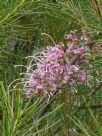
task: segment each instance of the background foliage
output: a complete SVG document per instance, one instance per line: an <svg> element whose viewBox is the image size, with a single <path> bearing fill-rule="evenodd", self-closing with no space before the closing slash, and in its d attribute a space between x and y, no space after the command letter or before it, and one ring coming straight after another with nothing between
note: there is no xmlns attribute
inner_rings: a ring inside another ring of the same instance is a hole
<svg viewBox="0 0 102 136"><path fill-rule="evenodd" d="M102 40L102 0L4 0L0 0L0 135L5 136L45 136L72 136L97 136L102 135L102 114L101 116L102 108L102 89L101 85L102 75L102 57L101 48L98 53L92 53L92 59L93 67L90 69L87 65L86 70L90 70L92 75L93 77L92 82L89 87L86 82L86 85L76 86L75 89L78 93L74 94L73 98L70 98L71 88L69 89L67 94L57 95L49 101L50 104L46 103L42 98L35 98L27 99L24 94L24 90L22 85L17 85L19 84L19 80L9 87L9 84L18 78L19 78L20 74L26 71L26 69L22 67L16 68L13 66L18 65L28 65L30 60L24 58L41 50L47 46L53 46L53 43L50 38L40 34L45 33L50 35L56 43L63 41L64 34L68 33L72 30L78 30L79 35L81 33L82 29L86 29L87 33L91 34L98 33L98 36L95 36L89 45L89 48L96 41L101 44ZM42 109L47 106L47 110L45 114L40 116ZM89 93L94 90L98 90L94 94L89 96ZM86 108L79 108L80 105L85 105L87 104ZM98 82L100 87L96 89ZM67 104L66 103L65 99L69 100ZM93 107L88 107L88 105L93 105Z"/></svg>

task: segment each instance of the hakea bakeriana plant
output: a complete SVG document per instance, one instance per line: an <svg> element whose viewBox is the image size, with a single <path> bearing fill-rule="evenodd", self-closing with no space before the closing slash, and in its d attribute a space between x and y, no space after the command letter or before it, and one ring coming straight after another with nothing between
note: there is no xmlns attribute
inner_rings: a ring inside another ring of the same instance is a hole
<svg viewBox="0 0 102 136"><path fill-rule="evenodd" d="M66 85L72 85L77 83L84 82L86 79L86 74L84 70L81 70L79 64L78 66L78 62L82 59L85 52L86 46L78 47L78 45L80 42L80 41L84 43L88 40L88 37L84 35L79 38L78 37L75 31L70 31L72 32L68 35L65 35L65 39L67 40L67 44L66 47L63 43L57 44L53 47L49 47L45 50L41 52L39 56L34 57L34 58L36 62L36 68L33 72L28 75L30 75L28 80L26 84L26 88L25 91L27 96L31 96L33 94L49 96L53 94L55 92L57 92L61 90L61 86Z"/></svg>

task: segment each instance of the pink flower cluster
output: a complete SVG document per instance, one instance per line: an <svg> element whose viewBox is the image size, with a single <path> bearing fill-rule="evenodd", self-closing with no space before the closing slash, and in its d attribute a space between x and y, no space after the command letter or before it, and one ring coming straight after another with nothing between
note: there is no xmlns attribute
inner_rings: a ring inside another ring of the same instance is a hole
<svg viewBox="0 0 102 136"><path fill-rule="evenodd" d="M36 68L30 76L26 84L26 95L29 96L33 94L49 96L53 94L53 93L62 89L60 88L64 85L72 85L76 83L84 82L86 79L86 74L84 70L81 70L78 64L78 60L79 62L82 56L85 52L85 47L77 47L77 42L79 42L78 36L76 35L75 31L74 31L69 34L71 35L66 35L65 37L67 40L67 44L65 47L63 43L58 44L53 47L48 47L47 49L40 53L40 58L38 55L38 59L35 58L37 62L36 67Z"/></svg>

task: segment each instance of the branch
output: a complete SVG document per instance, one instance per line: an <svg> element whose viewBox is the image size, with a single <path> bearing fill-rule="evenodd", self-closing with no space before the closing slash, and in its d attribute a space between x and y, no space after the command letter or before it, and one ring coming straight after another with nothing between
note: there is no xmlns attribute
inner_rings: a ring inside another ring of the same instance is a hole
<svg viewBox="0 0 102 136"><path fill-rule="evenodd" d="M94 109L98 109L102 108L102 104L96 104L94 105L90 105L86 106L88 105L82 106L80 106L79 109L88 109L86 108Z"/></svg>

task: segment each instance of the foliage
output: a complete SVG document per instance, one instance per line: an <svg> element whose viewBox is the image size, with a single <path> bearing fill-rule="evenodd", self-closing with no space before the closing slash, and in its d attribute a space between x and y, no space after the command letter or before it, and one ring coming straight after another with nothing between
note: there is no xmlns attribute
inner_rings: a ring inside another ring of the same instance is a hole
<svg viewBox="0 0 102 136"><path fill-rule="evenodd" d="M96 136L102 135L102 118L101 114L102 110L102 48L101 42L102 43L102 2L101 0L16 0L0 0L0 135L3 136L44 136L68 136L72 135L79 136ZM32 55L41 50L47 46L52 46L53 44L52 40L46 35L42 35L40 34L45 33L51 36L55 43L59 43L60 41L65 42L63 39L63 35L69 32L71 30L77 30L79 35L82 31L92 36L90 41L88 44L89 48L91 49L93 45L97 43L95 50L91 50L91 67L84 65L81 66L92 74L92 79L88 84L87 80L85 85L81 84L81 85L76 84L71 88L63 88L65 89L64 93L59 93L49 100L49 101L44 98L34 96L30 99L26 98L24 94L24 87L21 82L21 80L17 78L24 78L23 73L27 72L25 67L15 67L15 65L20 65L28 66L31 59L26 59L27 56Z"/></svg>

